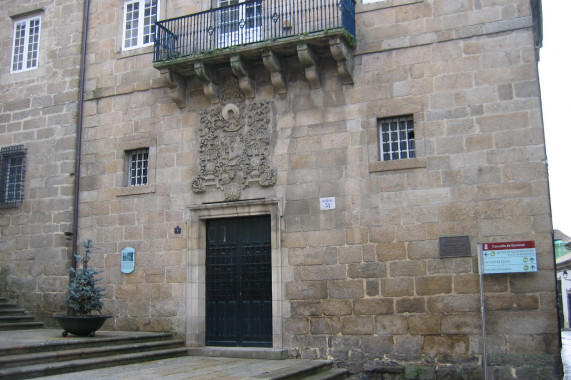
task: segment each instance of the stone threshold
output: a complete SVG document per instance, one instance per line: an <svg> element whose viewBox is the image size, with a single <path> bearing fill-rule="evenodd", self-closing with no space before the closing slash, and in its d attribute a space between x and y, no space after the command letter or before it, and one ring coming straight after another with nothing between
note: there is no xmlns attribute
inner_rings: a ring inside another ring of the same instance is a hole
<svg viewBox="0 0 571 380"><path fill-rule="evenodd" d="M230 358L251 359L274 360L283 360L288 358L288 350L286 349L267 348L245 347L190 347L188 350L188 356L222 357Z"/></svg>

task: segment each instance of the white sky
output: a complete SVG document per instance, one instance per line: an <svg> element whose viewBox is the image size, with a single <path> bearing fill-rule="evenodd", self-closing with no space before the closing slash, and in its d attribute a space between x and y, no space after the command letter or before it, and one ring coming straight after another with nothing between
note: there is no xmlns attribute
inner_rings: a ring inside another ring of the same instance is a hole
<svg viewBox="0 0 571 380"><path fill-rule="evenodd" d="M552 211L554 229L558 229L571 237L571 99L571 22L569 18L571 14L571 0L543 0L543 47L540 51L540 58L539 67L548 162Z"/></svg>

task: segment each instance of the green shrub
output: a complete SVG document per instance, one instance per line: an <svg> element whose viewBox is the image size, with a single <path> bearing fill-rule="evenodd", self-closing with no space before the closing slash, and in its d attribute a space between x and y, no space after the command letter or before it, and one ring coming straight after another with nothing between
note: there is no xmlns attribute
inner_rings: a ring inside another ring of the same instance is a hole
<svg viewBox="0 0 571 380"><path fill-rule="evenodd" d="M82 244L85 249L85 255L74 255L80 268L78 269L71 268L73 278L69 286L67 286L66 300L66 304L71 315L82 316L88 315L95 310L100 313L103 306L102 297L104 297L105 288L100 286L96 286L96 283L102 279L101 277L97 278L95 277L103 271L97 271L88 267L88 264L93 243L91 239L85 239Z"/></svg>

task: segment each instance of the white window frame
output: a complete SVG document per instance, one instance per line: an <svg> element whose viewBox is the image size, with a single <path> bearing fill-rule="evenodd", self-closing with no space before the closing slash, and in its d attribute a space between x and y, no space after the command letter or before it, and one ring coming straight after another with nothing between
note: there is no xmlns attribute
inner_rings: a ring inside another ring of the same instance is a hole
<svg viewBox="0 0 571 380"><path fill-rule="evenodd" d="M379 161L385 161L398 160L416 158L416 148L414 124L414 120L413 115L405 115L401 116L384 118L378 120L379 152Z"/></svg>
<svg viewBox="0 0 571 380"><path fill-rule="evenodd" d="M232 6L229 8L222 8L217 12L218 18L218 47L220 48L238 45L255 42L261 40L262 23L261 16L262 0L251 2L247 2L247 0L218 0L218 8Z"/></svg>
<svg viewBox="0 0 571 380"><path fill-rule="evenodd" d="M154 23L159 20L160 8L160 0L132 0L124 2L123 11L122 49L123 50L130 50L140 48L146 46L150 46L154 44ZM156 2L156 12L149 16L145 16L145 11L146 7L153 8L153 2ZM137 7L137 17L128 18L132 13L129 9L130 5L132 7ZM128 29L127 28L130 23L136 23L136 25ZM149 36L148 42L144 42L145 36Z"/></svg>
<svg viewBox="0 0 571 380"><path fill-rule="evenodd" d="M36 69L39 65L39 50L41 26L41 15L15 21L14 28L12 50L12 55L10 69L11 74ZM37 26L37 33L30 34ZM24 36L19 36L19 32L24 31ZM35 38L31 41L30 41L31 37Z"/></svg>

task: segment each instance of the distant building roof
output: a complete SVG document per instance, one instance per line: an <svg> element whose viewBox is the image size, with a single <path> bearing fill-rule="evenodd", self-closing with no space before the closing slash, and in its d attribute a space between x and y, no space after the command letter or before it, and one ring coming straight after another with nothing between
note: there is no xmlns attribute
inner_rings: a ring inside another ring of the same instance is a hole
<svg viewBox="0 0 571 380"><path fill-rule="evenodd" d="M555 229L554 232L554 240L562 240L566 242L570 242L571 241L571 237L570 237L559 230Z"/></svg>

